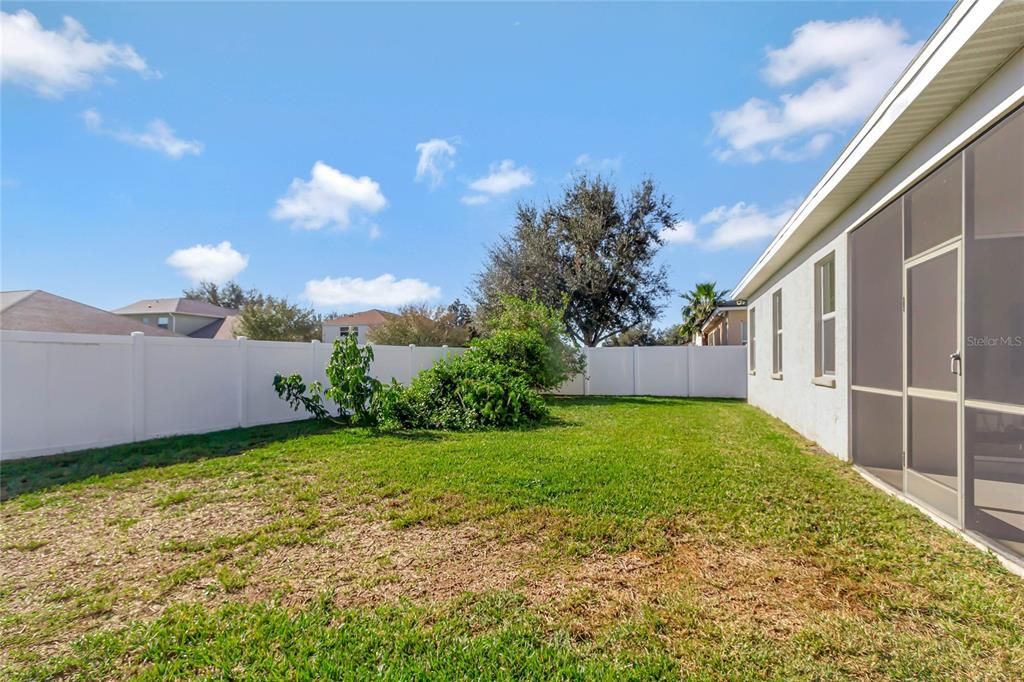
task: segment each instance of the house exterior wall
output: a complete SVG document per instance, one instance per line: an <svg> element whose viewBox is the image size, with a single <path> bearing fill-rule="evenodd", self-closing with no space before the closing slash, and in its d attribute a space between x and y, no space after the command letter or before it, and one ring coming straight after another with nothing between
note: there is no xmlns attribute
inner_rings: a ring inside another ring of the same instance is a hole
<svg viewBox="0 0 1024 682"><path fill-rule="evenodd" d="M175 313L173 317L172 329L175 333L187 336L214 322L216 318L201 316L194 316Z"/></svg>
<svg viewBox="0 0 1024 682"><path fill-rule="evenodd" d="M726 315L727 320L725 345L741 345L745 342L742 337L742 326L746 323L747 315L745 310L729 310Z"/></svg>
<svg viewBox="0 0 1024 682"><path fill-rule="evenodd" d="M322 342L333 344L334 340L340 337L342 326L324 324L322 327ZM357 325L358 332L357 341L360 344L365 344L367 341L367 335L370 328L366 325ZM344 328L349 329L350 327L346 325Z"/></svg>
<svg viewBox="0 0 1024 682"><path fill-rule="evenodd" d="M1019 52L1003 66L845 211L752 295L748 297L748 310L756 319L756 370L748 375L748 401L778 417L837 457L849 460L849 361L847 233L861 224L907 186L938 166L994 121L1017 106L1024 98L1024 52ZM836 369L833 388L815 383L815 339L814 300L815 264L834 251L835 257L836 329ZM772 294L782 289L783 369L781 378L772 377Z"/></svg>
<svg viewBox="0 0 1024 682"><path fill-rule="evenodd" d="M708 341L706 345L712 346L719 345L742 345L746 342L743 338L743 326L748 318L746 310L727 310L724 315L717 316L702 334L707 337Z"/></svg>
<svg viewBox="0 0 1024 682"><path fill-rule="evenodd" d="M825 235L812 242L788 266L783 275L778 275L748 300L748 312L755 317L756 344L756 370L748 376L748 401L782 419L803 435L813 440L830 453L846 459L848 451L847 414L848 407L847 338L848 331L845 303L847 297L846 264L846 234ZM815 263L835 252L837 313L836 330L836 370L834 387L814 383L815 362L814 277ZM780 288L782 292L782 378L773 377L773 333L772 296Z"/></svg>
<svg viewBox="0 0 1024 682"><path fill-rule="evenodd" d="M124 315L141 323L156 327L158 318L167 317L170 323L167 329L177 334L187 336L214 322L217 318L202 316L196 316L177 313L148 313L140 314Z"/></svg>

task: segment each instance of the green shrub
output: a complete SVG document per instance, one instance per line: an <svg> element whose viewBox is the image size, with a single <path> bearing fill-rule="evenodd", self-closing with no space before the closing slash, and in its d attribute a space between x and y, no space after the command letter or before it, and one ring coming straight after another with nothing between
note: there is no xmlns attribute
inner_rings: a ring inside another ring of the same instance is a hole
<svg viewBox="0 0 1024 682"><path fill-rule="evenodd" d="M323 394L338 406L341 413L350 413L357 424L373 425L375 420L370 410L372 397L381 385L378 380L370 376L369 372L374 357L372 347L367 345L360 349L355 335L346 335L334 341L331 357L326 368L326 374L331 386Z"/></svg>
<svg viewBox="0 0 1024 682"><path fill-rule="evenodd" d="M548 413L544 401L521 371L500 365L469 351L464 355L442 360L429 369L420 373L399 397L389 418L408 428L466 430L520 426L540 420Z"/></svg>
<svg viewBox="0 0 1024 682"><path fill-rule="evenodd" d="M299 373L286 376L275 374L273 386L278 396L285 400L296 411L303 407L315 419L342 422L348 421L365 425L374 425L376 420L371 408L373 397L381 386L380 382L368 374L373 358L373 351L371 346L359 347L355 336L346 335L334 341L331 357L326 368L326 374L330 384L326 390L319 381L313 381L307 386ZM325 398L334 402L338 409L337 417L332 416L327 408Z"/></svg>
<svg viewBox="0 0 1024 682"><path fill-rule="evenodd" d="M442 360L415 377L408 389L397 383L383 384L368 375L374 354L371 347L359 348L354 336L336 340L326 373L331 385L325 391L319 382L304 383L300 375L274 376L275 391L295 409L305 408L316 419L345 420L389 430L412 428L455 430L513 427L537 422L547 414L547 407L538 391L551 390L582 369L582 354L564 341L560 314L536 302L504 297L499 311L490 319L488 337L475 340L464 354ZM327 410L328 399L338 405L338 419Z"/></svg>
<svg viewBox="0 0 1024 682"><path fill-rule="evenodd" d="M504 295L495 313L485 321L487 336L472 343L471 348L490 361L510 367L526 375L531 386L541 391L550 391L585 369L585 358L580 350L566 341L564 333L565 328L560 311L546 306L535 299L526 300Z"/></svg>

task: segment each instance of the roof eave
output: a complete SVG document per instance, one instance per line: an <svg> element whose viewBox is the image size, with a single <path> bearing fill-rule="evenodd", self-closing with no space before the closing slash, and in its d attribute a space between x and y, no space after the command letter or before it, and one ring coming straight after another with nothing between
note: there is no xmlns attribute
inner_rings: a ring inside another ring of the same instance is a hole
<svg viewBox="0 0 1024 682"><path fill-rule="evenodd" d="M821 206L850 176L867 154L878 144L951 61L961 52L978 30L1003 4L997 0L960 0L885 96L876 108L787 222L730 293L730 297L748 299L794 256L796 252L830 224L861 195L853 196L840 207L831 206L826 210ZM934 121L922 120L916 124L914 139L905 142L906 150L911 149L937 125ZM884 175L887 169L876 170L864 187L862 193ZM962 103L962 99L948 108L950 112ZM784 248L796 244L792 249Z"/></svg>

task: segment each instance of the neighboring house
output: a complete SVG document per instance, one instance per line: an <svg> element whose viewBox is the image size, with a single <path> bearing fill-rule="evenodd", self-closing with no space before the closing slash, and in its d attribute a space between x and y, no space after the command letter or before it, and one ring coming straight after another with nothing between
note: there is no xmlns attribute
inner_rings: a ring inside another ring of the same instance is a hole
<svg viewBox="0 0 1024 682"><path fill-rule="evenodd" d="M785 421L835 455L851 461L866 476L1020 564L1024 559L1024 137L1024 2L959 2L731 294L749 301L748 401Z"/></svg>
<svg viewBox="0 0 1024 682"><path fill-rule="evenodd" d="M337 317L323 322L322 327L322 342L331 344L336 339L344 335L356 335L358 344L365 344L367 340L367 335L370 330L397 316L397 314L377 309L368 310Z"/></svg>
<svg viewBox="0 0 1024 682"><path fill-rule="evenodd" d="M235 339L238 321L239 311L214 305L204 301L184 298L163 298L142 300L111 312L117 315L135 320L148 327L168 330L177 334L196 338L219 339Z"/></svg>
<svg viewBox="0 0 1024 682"><path fill-rule="evenodd" d="M727 300L719 303L711 315L702 326L699 345L711 346L732 345L745 345L747 341L747 311L745 301Z"/></svg>
<svg viewBox="0 0 1024 682"><path fill-rule="evenodd" d="M127 335L137 331L159 336L176 336L171 331L162 329L151 329L136 321L124 318L109 312L40 290L0 291L0 330L118 335Z"/></svg>

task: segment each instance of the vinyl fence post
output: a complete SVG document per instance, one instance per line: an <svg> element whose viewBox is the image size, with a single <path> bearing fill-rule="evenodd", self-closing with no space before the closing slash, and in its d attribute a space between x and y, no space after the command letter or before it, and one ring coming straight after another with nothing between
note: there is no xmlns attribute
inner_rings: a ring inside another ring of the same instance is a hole
<svg viewBox="0 0 1024 682"><path fill-rule="evenodd" d="M416 344L409 344L409 362L408 383L411 384L414 377L414 359Z"/></svg>
<svg viewBox="0 0 1024 682"><path fill-rule="evenodd" d="M632 395L638 395L638 374L639 352L639 346L635 344L632 347Z"/></svg>
<svg viewBox="0 0 1024 682"><path fill-rule="evenodd" d="M145 359L144 332L137 331L131 333L132 349L132 362L131 369L132 385L131 406L132 428L132 437L133 441L145 440Z"/></svg>
<svg viewBox="0 0 1024 682"><path fill-rule="evenodd" d="M691 344L682 347L686 350L686 362L687 372L686 370L687 380L686 391L683 397L689 397L693 395L692 360L694 346Z"/></svg>
<svg viewBox="0 0 1024 682"><path fill-rule="evenodd" d="M590 395L590 386L591 352L591 348L585 345L584 350L584 357L585 361L584 366L584 378L583 395L586 396Z"/></svg>
<svg viewBox="0 0 1024 682"><path fill-rule="evenodd" d="M240 428L249 426L248 421L248 352L247 337L240 335L237 339L238 381L238 420Z"/></svg>

